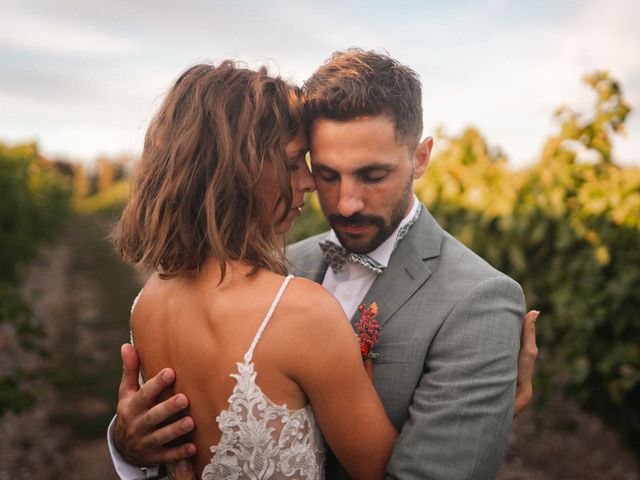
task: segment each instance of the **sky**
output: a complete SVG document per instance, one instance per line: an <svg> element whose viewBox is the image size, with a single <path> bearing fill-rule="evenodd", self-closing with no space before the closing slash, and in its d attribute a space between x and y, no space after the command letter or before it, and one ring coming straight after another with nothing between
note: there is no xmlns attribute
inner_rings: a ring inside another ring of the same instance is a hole
<svg viewBox="0 0 640 480"><path fill-rule="evenodd" d="M640 165L640 3L636 0L521 0L397 1L359 0L350 1L238 0L56 0L0 0L0 142L11 143L37 141L44 155L88 162L101 155L140 154L146 127L169 87L181 72L195 63L233 58L255 67L266 63L274 73L300 84L335 51L353 47L384 51L415 70L422 79L425 135L433 135L438 127L454 136L470 125L479 129L491 146L499 147L517 168L535 162L547 137L557 129L552 117L555 109L563 104L588 113L595 95L580 81L584 74L606 68L622 85L624 94L633 110L627 121L627 135L614 142L614 157L620 164Z"/></svg>

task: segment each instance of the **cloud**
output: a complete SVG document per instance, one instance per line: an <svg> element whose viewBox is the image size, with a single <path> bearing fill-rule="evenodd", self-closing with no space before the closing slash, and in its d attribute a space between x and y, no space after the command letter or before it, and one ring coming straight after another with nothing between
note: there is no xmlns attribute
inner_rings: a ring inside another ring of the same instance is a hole
<svg viewBox="0 0 640 480"><path fill-rule="evenodd" d="M137 49L135 43L125 38L106 33L94 28L62 21L35 13L27 13L15 10L11 11L4 10L0 18L0 46L5 48L34 53L76 55L118 55L134 53Z"/></svg>
<svg viewBox="0 0 640 480"><path fill-rule="evenodd" d="M478 23L485 26L486 32L478 31L470 37L458 37L456 48L446 48L447 59L439 57L416 61L425 83L425 124L431 128L444 123L449 133L455 133L469 124L477 125L491 144L500 146L516 164L526 164L536 159L546 137L556 129L552 119L553 110L564 103L579 111L590 111L595 96L581 81L583 74L605 68L622 83L625 95L635 109L640 108L640 58L635 50L640 41L640 32L627 12L640 10L637 3L625 1L612 5L601 0L591 0L580 4L579 9L554 15L553 21L500 22L494 24L480 12L456 12L458 20L473 16ZM630 145L640 146L638 115L631 114L628 123L629 137L616 139L614 154L625 163L640 163L640 158Z"/></svg>
<svg viewBox="0 0 640 480"><path fill-rule="evenodd" d="M147 123L168 85L188 66L201 60L245 59L252 68L266 62L274 72L300 83L335 50L355 46L385 50L420 73L424 86L425 134L441 123L453 134L468 124L477 125L492 145L500 145L514 162L521 164L536 158L546 136L553 131L552 111L563 102L579 109L589 109L593 98L579 80L585 72L604 66L621 82L634 107L640 98L640 61L632 50L640 41L632 18L639 8L633 0L622 0L611 5L604 0L588 0L579 4L549 4L542 8L536 3L491 0L435 7L432 3L402 2L391 8L381 2L326 2L271 0L247 6L242 2L193 0L95 0L87 3L70 0L5 0L9 6L0 17L0 54L4 63L0 76L0 96L12 103L5 110L20 120L21 132L39 133L45 148L55 144L58 152L63 138L71 152L80 148L64 130L86 125L82 153L91 150L87 139L95 143L95 151L139 146ZM640 149L624 146L638 144L637 121L632 113L629 125L629 140L620 147L620 154L633 155ZM0 136L17 132L13 122L0 118ZM99 135L100 125L110 134Z"/></svg>

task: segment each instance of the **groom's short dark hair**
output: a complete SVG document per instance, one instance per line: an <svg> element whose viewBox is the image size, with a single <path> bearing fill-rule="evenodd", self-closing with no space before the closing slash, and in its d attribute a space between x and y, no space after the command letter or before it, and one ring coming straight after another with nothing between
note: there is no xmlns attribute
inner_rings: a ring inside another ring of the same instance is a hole
<svg viewBox="0 0 640 480"><path fill-rule="evenodd" d="M336 120L347 120L362 116L388 115L394 122L397 139L413 148L419 143L423 128L420 80L415 71L385 54L355 48L336 52L304 83L303 90L305 109L309 126L318 118L326 118Z"/></svg>

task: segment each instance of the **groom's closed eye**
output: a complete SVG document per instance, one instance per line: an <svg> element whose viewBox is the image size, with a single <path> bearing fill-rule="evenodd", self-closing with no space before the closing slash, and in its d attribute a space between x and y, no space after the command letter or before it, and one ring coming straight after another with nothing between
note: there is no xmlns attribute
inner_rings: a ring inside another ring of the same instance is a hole
<svg viewBox="0 0 640 480"><path fill-rule="evenodd" d="M390 171L386 169L374 168L376 169L366 169L358 173L361 180L365 183L369 183L373 184L378 183L385 179Z"/></svg>

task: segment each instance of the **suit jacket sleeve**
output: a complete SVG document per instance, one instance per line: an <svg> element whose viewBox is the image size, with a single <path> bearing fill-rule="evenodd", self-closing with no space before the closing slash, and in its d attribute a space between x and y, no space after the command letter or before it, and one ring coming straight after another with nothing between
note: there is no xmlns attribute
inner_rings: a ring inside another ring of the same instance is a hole
<svg viewBox="0 0 640 480"><path fill-rule="evenodd" d="M388 479L495 479L503 458L511 426L521 329L525 307L521 287L507 276L499 276L481 282L459 300L445 319L434 339L427 354L423 373L415 391L409 411L409 416L400 433L388 465Z"/></svg>

